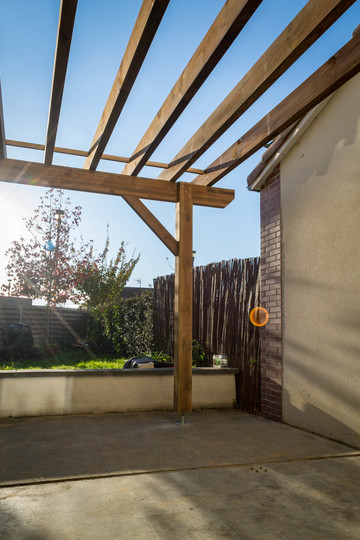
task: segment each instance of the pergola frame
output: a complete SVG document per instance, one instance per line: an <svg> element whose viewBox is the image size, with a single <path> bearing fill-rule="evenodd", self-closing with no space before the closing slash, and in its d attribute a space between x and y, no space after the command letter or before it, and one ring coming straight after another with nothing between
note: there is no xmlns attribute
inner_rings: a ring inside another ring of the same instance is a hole
<svg viewBox="0 0 360 540"><path fill-rule="evenodd" d="M149 159L204 82L259 6L263 0L227 0L220 12L130 157L106 155L105 149L160 24L170 0L144 0L92 142L89 151L60 148L55 146L68 61L78 0L61 0L46 140L44 145L6 139L4 117L0 85L0 181L121 196L176 257L175 280L175 341L174 410L183 413L192 411L192 213L194 205L225 208L234 198L234 191L211 187L256 151L309 111L360 70L360 35L356 35L337 53L219 157L205 171L190 167L356 0L310 0L243 78L169 163L153 162ZM140 199L174 202L176 206L176 234L175 238L150 211ZM44 151L44 164L7 159L6 146L30 148ZM54 152L83 156L85 161L82 169L52 165ZM100 159L127 163L120 175L96 171ZM136 176L145 165L162 168L157 180ZM194 181L174 183L186 172L197 174Z"/></svg>

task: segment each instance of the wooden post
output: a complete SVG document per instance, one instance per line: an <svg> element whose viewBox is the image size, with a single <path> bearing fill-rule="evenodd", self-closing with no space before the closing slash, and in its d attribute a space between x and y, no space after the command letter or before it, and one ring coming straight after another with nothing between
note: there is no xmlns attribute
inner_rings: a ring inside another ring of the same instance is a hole
<svg viewBox="0 0 360 540"><path fill-rule="evenodd" d="M175 263L175 310L174 333L175 364L174 375L174 411L183 413L192 411L192 307L193 285L192 240L192 223L193 203L191 193L191 187L186 183L180 182L179 187L179 200L176 204L176 238L179 243L179 251Z"/></svg>

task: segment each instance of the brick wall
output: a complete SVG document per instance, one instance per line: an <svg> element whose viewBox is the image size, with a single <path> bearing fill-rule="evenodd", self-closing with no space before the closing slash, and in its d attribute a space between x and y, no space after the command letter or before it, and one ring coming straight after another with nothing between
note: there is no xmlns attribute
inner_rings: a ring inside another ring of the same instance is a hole
<svg viewBox="0 0 360 540"><path fill-rule="evenodd" d="M282 387L283 381L282 376L283 372L282 365L282 323L281 312L282 306L281 279L281 225L280 202L280 170L279 165L268 179L261 190L260 197L261 227L261 306L267 309L269 313L269 321L266 326L261 328L261 406L263 416L273 420L282 421Z"/></svg>

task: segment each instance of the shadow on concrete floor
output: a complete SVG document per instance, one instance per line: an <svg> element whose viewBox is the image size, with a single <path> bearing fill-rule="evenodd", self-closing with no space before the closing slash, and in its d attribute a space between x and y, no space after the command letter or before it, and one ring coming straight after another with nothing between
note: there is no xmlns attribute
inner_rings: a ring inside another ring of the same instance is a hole
<svg viewBox="0 0 360 540"><path fill-rule="evenodd" d="M358 540L360 527L360 453L345 446L294 428L237 411L203 411L187 415L187 424L182 427L174 425L179 416L169 413L118 414L90 416L8 419L0 421L0 540L110 540L119 539L174 540L187 538L196 540L243 539Z"/></svg>
<svg viewBox="0 0 360 540"><path fill-rule="evenodd" d="M288 426L235 410L194 412L186 416L186 424L182 426L175 425L180 415L167 412L94 415L1 419L0 424L0 485L96 476L119 475L147 472L205 468L333 456L355 453L352 448Z"/></svg>

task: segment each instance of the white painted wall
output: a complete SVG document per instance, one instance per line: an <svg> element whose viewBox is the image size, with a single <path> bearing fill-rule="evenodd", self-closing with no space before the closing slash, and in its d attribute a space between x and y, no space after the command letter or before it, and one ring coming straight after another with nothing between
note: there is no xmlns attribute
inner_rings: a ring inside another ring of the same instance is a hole
<svg viewBox="0 0 360 540"><path fill-rule="evenodd" d="M284 372L283 421L356 446L360 447L360 76L358 75L337 91L316 120L281 163L281 178L283 311L283 366Z"/></svg>
<svg viewBox="0 0 360 540"><path fill-rule="evenodd" d="M163 374L159 369L152 373L136 370L136 373L112 375L110 370L100 375L74 375L69 371L63 374L55 373L43 375L39 371L27 377L15 372L10 377L8 372L0 372L0 417L8 417L98 413L138 411L173 410L173 377L170 373ZM202 408L232 407L236 396L234 370L218 370L214 373L193 373L193 409Z"/></svg>

